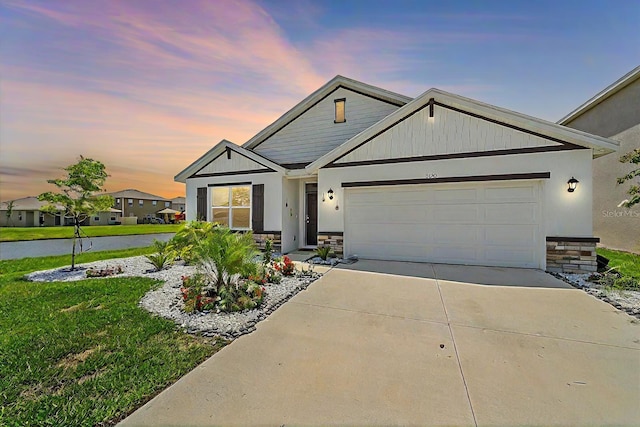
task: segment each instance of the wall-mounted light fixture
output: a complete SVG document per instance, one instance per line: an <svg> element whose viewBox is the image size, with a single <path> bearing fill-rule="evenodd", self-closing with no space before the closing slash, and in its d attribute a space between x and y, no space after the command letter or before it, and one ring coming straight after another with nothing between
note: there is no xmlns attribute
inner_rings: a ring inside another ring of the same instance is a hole
<svg viewBox="0 0 640 427"><path fill-rule="evenodd" d="M329 200L333 200L334 196L334 191L330 188L327 193L327 194L329 198Z"/></svg>
<svg viewBox="0 0 640 427"><path fill-rule="evenodd" d="M567 182L568 186L568 192L574 192L576 188L579 181L573 177Z"/></svg>

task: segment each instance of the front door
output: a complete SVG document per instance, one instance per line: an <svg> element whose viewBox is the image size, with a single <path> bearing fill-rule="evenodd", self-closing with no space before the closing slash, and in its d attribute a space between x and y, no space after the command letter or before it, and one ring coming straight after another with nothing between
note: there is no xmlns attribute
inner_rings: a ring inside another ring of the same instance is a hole
<svg viewBox="0 0 640 427"><path fill-rule="evenodd" d="M305 186L305 205L306 214L305 218L306 226L306 245L317 245L317 183L307 183Z"/></svg>

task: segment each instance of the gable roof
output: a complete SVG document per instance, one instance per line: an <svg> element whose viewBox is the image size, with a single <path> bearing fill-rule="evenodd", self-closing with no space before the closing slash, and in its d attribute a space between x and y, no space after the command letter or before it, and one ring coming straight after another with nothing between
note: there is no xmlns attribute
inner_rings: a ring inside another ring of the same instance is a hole
<svg viewBox="0 0 640 427"><path fill-rule="evenodd" d="M372 126L347 141L343 144L307 166L306 173L312 173L340 158L395 126L422 109L433 105L450 109L504 126L536 135L567 146L569 148L583 147L592 149L596 157L616 151L619 145L616 141L593 135L520 113L487 104L437 89L432 88Z"/></svg>
<svg viewBox="0 0 640 427"><path fill-rule="evenodd" d="M153 200L164 201L168 201L170 200L163 197L148 193L140 191L136 189L126 189L120 191L101 194L102 195L109 195L115 198L119 198L128 199L126 198L135 199Z"/></svg>
<svg viewBox="0 0 640 427"><path fill-rule="evenodd" d="M581 105L573 111L558 121L557 123L563 125L567 124L605 100L640 78L640 66L638 66L597 94Z"/></svg>
<svg viewBox="0 0 640 427"><path fill-rule="evenodd" d="M274 122L261 131L244 144L242 146L243 148L252 149L263 142L297 118L338 89L342 88L398 106L402 106L414 99L409 97L374 86L363 83L340 75L337 75L323 86L308 96L295 106L284 114Z"/></svg>
<svg viewBox="0 0 640 427"><path fill-rule="evenodd" d="M38 200L38 198L34 196L27 197L11 200L14 202L13 211L23 211L40 210L44 206L49 205L49 202L43 201ZM4 211L8 210L8 206L11 201L8 201L0 203L0 210ZM59 205L56 205L59 209L64 210L63 206Z"/></svg>
<svg viewBox="0 0 640 427"><path fill-rule="evenodd" d="M284 172L285 168L262 156L254 152L239 146L225 139L223 139L211 149L204 154L194 162L174 177L174 180L178 182L186 182L186 179L191 177L228 149L237 153L242 156L254 161L268 168L278 172Z"/></svg>

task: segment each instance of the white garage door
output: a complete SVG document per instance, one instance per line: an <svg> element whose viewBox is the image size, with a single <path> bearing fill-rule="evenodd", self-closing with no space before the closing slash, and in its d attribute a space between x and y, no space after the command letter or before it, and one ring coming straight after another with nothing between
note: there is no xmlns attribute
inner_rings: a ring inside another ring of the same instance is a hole
<svg viewBox="0 0 640 427"><path fill-rule="evenodd" d="M347 254L372 259L419 261L460 264L525 267L539 268L542 249L540 234L540 184L534 180L530 182L414 185L345 189L345 247Z"/></svg>

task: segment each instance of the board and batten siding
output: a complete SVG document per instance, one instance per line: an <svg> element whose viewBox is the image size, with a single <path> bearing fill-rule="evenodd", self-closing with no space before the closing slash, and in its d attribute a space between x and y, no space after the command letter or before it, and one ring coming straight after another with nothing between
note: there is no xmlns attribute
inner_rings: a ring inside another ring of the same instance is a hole
<svg viewBox="0 0 640 427"><path fill-rule="evenodd" d="M429 119L429 109L425 108L338 160L336 164L362 161L471 152L476 152L558 145L558 143L549 140L454 111L436 106L434 118Z"/></svg>
<svg viewBox="0 0 640 427"><path fill-rule="evenodd" d="M226 152L224 152L196 173L195 176L217 173L235 172L242 171L267 170L268 168L253 160L239 154L231 150L231 155L229 159Z"/></svg>
<svg viewBox="0 0 640 427"><path fill-rule="evenodd" d="M293 163L312 162L327 153L370 126L397 110L399 106L356 93L341 87L280 130L265 141L255 147L254 151L278 163ZM334 123L335 115L334 99L346 99L346 123Z"/></svg>

